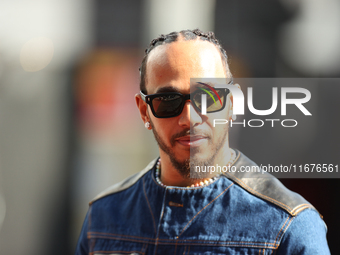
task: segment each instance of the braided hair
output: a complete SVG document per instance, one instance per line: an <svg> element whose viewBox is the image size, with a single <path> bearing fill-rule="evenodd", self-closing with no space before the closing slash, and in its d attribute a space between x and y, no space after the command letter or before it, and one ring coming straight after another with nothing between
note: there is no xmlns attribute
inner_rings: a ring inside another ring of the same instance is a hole
<svg viewBox="0 0 340 255"><path fill-rule="evenodd" d="M222 47L219 42L215 37L214 33L210 31L205 33L198 29L192 30L183 30L179 32L172 32L168 34L164 35L162 34L158 37L152 40L149 46L145 51L145 54L142 61L141 65L139 69L140 73L140 90L146 93L146 65L148 58L150 52L157 46L174 42L178 40L179 36L182 36L183 40L187 41L190 40L195 40L198 38L201 40L211 42L217 47L220 52L223 64L225 68L227 75L231 77L231 75L228 64L228 58L226 52Z"/></svg>

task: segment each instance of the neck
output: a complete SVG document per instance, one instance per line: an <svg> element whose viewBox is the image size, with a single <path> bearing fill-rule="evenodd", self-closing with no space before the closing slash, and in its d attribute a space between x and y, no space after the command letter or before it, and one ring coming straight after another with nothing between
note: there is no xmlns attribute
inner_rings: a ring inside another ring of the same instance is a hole
<svg viewBox="0 0 340 255"><path fill-rule="evenodd" d="M167 154L160 150L161 165L161 169L159 178L162 183L167 186L172 186L185 187L194 185L195 186L200 183L205 183L209 182L213 178L218 177L221 173L219 172L207 173L206 177L201 179L194 179L189 177L185 177L179 173L179 172L172 164L170 158ZM233 160L236 156L234 151L228 147L228 149L216 156L213 165L225 166L233 163Z"/></svg>

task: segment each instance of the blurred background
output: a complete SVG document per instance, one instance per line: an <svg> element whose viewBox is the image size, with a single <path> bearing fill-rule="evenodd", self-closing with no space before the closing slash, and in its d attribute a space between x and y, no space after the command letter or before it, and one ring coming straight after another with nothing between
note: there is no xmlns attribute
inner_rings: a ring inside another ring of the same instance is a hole
<svg viewBox="0 0 340 255"><path fill-rule="evenodd" d="M153 37L176 30L200 28L214 31L229 55L232 73L236 77L267 77L340 78L340 1L336 0L183 0L123 0L46 0L1 0L0 5L1 12L0 19L0 254L14 255L73 254L82 223L88 208L88 202L98 193L107 187L142 169L151 160L159 154L151 132L145 129L135 106L134 96L139 90L139 76L138 69L146 48ZM338 112L340 105L338 98L339 85L335 82L326 89L317 89L312 95L316 109L323 109L322 113L316 114L314 124L305 130L308 136L301 140L298 135L289 136L268 135L268 129L251 130L237 128L232 137L231 146L239 149L256 162L277 164L304 163L326 163L339 164L340 140ZM340 179L282 179L285 185L301 194L319 210L328 226L328 243L333 254L340 254L338 242Z"/></svg>

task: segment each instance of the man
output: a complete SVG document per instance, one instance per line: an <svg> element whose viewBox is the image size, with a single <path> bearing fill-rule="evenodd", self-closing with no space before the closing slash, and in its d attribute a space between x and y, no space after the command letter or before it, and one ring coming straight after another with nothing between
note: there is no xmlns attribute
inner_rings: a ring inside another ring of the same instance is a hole
<svg viewBox="0 0 340 255"><path fill-rule="evenodd" d="M211 32L206 34L197 29L171 33L153 40L147 50L140 69L141 75L140 92L136 97L136 102L146 128L152 130L159 146L160 158L153 161L142 171L124 181L113 186L98 196L91 202L78 243L76 254L314 254L329 254L326 238L326 226L315 208L300 196L288 190L276 178L259 178L257 173L241 173L240 166L255 166L255 164L240 152L229 148L227 125L213 126L213 118L232 119L233 95L226 89L216 89L214 85L198 81L191 78L198 78L203 81L212 78L223 78L227 84L231 77L225 52ZM217 166L215 165L233 167L238 171L221 173L204 171L191 178L197 166ZM206 110L207 114L202 114L202 94L211 95L216 102L207 99Z"/></svg>

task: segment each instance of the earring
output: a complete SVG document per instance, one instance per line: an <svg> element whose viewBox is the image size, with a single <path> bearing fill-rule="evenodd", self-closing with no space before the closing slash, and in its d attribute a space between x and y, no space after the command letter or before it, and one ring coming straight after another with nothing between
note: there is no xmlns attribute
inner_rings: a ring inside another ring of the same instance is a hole
<svg viewBox="0 0 340 255"><path fill-rule="evenodd" d="M237 117L234 113L233 115L233 108L231 108L229 113L231 117L232 120L235 121Z"/></svg>
<svg viewBox="0 0 340 255"><path fill-rule="evenodd" d="M148 129L150 129L150 122L146 122L145 124L145 128Z"/></svg>

